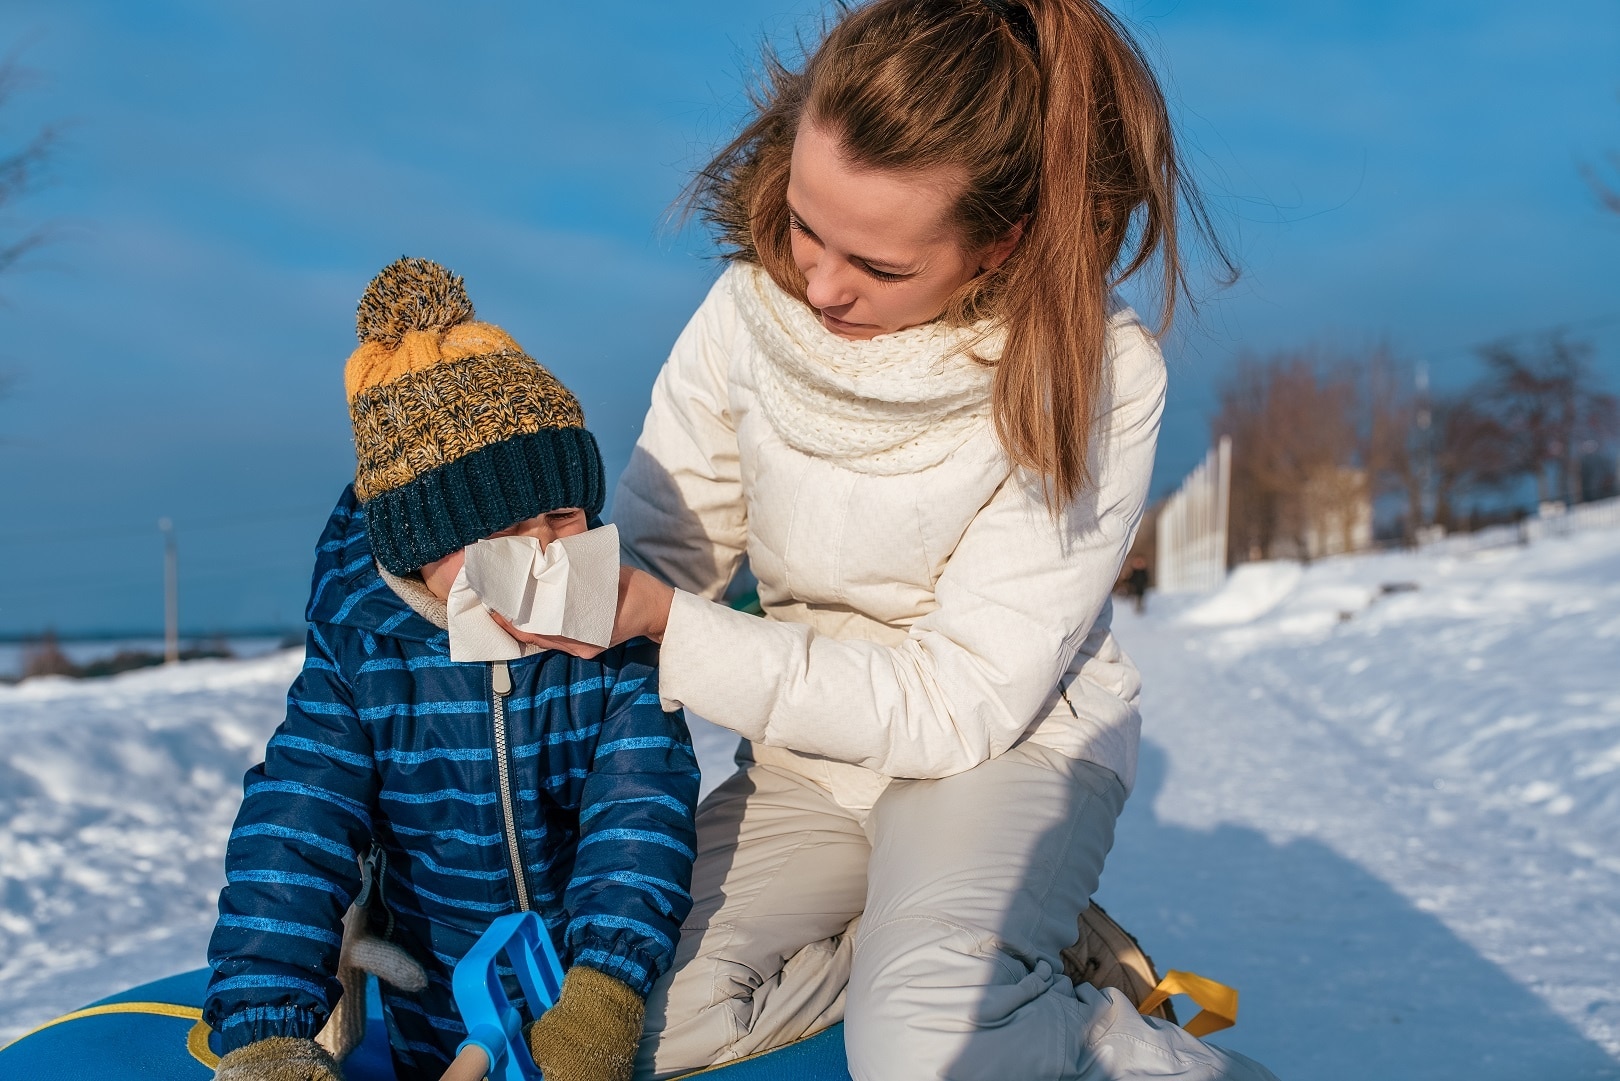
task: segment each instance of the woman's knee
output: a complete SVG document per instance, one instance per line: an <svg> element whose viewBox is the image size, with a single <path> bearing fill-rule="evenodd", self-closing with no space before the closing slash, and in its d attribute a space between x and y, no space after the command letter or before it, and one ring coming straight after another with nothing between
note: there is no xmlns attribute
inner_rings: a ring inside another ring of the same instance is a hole
<svg viewBox="0 0 1620 1081"><path fill-rule="evenodd" d="M649 1000L637 1078L666 1077L743 1057L798 1039L835 1023L841 1016L852 951L848 937L843 935L803 946L784 962L779 958L766 964L745 949L697 956L655 985Z"/></svg>
<svg viewBox="0 0 1620 1081"><path fill-rule="evenodd" d="M993 934L935 915L911 914L863 931L857 943L848 992L846 1015L846 1043L852 1076L857 1079L943 1076L947 1066L960 1065L976 1033L996 1029L1066 980L1045 961L1014 956Z"/></svg>

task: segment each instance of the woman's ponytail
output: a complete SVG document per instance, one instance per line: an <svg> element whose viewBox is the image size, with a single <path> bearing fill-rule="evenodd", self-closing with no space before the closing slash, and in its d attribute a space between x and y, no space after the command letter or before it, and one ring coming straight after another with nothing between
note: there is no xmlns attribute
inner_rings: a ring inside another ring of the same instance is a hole
<svg viewBox="0 0 1620 1081"><path fill-rule="evenodd" d="M1009 265L999 314L1006 322L1008 342L997 370L995 420L1002 443L1014 461L1042 475L1055 502L1067 503L1088 483L1090 434L1106 378L1106 339L1112 287L1156 261L1162 274L1159 331L1167 326L1184 282L1177 244L1177 221L1182 181L1165 99L1149 64L1127 30L1098 0L1005 0L1024 8L1034 29L1040 81L1041 130L1039 179L1019 257Z"/></svg>

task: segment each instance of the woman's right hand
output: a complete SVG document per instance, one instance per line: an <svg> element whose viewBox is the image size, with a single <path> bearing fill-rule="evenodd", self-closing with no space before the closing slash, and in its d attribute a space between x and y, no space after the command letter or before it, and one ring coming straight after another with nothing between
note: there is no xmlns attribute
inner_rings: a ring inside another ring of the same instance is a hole
<svg viewBox="0 0 1620 1081"><path fill-rule="evenodd" d="M674 595L673 589L645 571L621 565L616 615L610 645L617 645L636 637L645 637L660 643L666 630ZM586 659L594 658L608 648L565 637L541 635L520 630L491 608L490 615L514 639L546 649L553 649Z"/></svg>

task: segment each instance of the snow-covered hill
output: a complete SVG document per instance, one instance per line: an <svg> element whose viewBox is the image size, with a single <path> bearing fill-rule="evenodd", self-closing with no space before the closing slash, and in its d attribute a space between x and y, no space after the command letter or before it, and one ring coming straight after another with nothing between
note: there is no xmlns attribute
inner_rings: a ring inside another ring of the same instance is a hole
<svg viewBox="0 0 1620 1081"><path fill-rule="evenodd" d="M1117 614L1119 635L1145 672L1142 776L1124 817L1099 897L1167 968L1192 969L1237 985L1244 996L1240 1027L1217 1038L1267 1061L1283 1078L1616 1078L1620 1067L1620 785L1620 531L1593 532L1460 557L1401 554L1243 567L1220 593L1203 599L1152 598L1149 615ZM36 681L0 692L0 1037L128 984L201 964L242 772L259 758L299 659L284 653L247 662L202 662L96 682ZM709 786L730 769L731 736L694 722Z"/></svg>

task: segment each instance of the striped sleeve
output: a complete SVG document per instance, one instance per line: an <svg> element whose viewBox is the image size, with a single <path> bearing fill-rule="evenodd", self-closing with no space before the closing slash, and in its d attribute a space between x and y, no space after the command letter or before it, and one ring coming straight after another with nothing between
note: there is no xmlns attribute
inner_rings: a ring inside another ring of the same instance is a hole
<svg viewBox="0 0 1620 1081"><path fill-rule="evenodd" d="M699 782L698 766L682 714L664 712L659 701L650 647L627 651L627 660L607 694L606 714L584 791L577 855L565 902L569 918L565 937L568 964L584 964L619 979L645 997L657 977L671 966L678 931L691 906L690 886L696 841L694 819Z"/></svg>
<svg viewBox="0 0 1620 1081"><path fill-rule="evenodd" d="M268 743L264 762L247 772L244 798L226 849L226 880L208 952L213 971L203 1014L220 1034L226 1051L274 1036L314 1037L340 994L336 976L343 915L360 887L357 858L369 847L377 784L372 744L356 716L352 694L319 627L310 626L303 669L289 692L287 718Z"/></svg>

